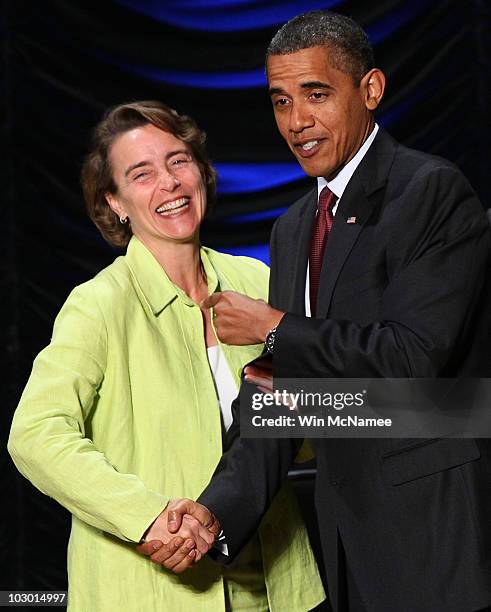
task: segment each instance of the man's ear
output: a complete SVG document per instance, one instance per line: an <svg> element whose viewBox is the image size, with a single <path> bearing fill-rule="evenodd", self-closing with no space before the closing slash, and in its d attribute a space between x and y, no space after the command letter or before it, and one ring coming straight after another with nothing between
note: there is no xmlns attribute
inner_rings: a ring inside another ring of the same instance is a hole
<svg viewBox="0 0 491 612"><path fill-rule="evenodd" d="M365 104L368 110L373 111L378 107L383 96L385 88L385 75L381 70L374 68L365 74L360 83L360 88L364 95Z"/></svg>
<svg viewBox="0 0 491 612"><path fill-rule="evenodd" d="M125 219L129 217L126 212L119 202L115 195L108 192L105 192L104 196L109 206L115 213L120 219Z"/></svg>

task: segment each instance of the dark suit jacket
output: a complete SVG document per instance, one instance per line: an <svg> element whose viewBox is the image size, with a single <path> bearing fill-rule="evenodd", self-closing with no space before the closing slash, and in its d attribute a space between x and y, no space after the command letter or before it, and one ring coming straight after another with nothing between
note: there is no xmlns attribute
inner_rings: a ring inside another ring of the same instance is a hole
<svg viewBox="0 0 491 612"><path fill-rule="evenodd" d="M340 202L326 251L320 281L316 320L304 317L305 278L311 230L316 208L316 188L296 203L276 222L271 239L271 305L287 312L278 328L273 359L274 377L427 377L484 374L476 320L483 316L483 290L490 247L490 233L483 209L465 178L450 162L402 147L381 130L351 179ZM314 444L317 457L316 503L331 600L337 608L338 534L343 542L347 563L367 610L375 612L469 612L491 604L491 446L487 440L455 439L317 439ZM213 481L199 500L219 516L233 557L251 534L286 473L298 446L294 440L236 440L221 462ZM348 217L356 217L356 223L346 223Z"/></svg>

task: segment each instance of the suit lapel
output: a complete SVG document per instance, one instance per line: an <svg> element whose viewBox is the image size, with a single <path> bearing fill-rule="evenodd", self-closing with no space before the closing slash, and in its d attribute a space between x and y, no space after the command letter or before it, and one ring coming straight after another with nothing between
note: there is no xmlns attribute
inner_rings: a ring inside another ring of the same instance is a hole
<svg viewBox="0 0 491 612"><path fill-rule="evenodd" d="M393 159L396 145L394 140L381 129L377 135L369 150L354 173L347 186L340 201L326 248L320 278L316 313L317 318L325 318L328 314L335 286L341 270L345 262L373 211L381 205L385 194L384 188Z"/></svg>

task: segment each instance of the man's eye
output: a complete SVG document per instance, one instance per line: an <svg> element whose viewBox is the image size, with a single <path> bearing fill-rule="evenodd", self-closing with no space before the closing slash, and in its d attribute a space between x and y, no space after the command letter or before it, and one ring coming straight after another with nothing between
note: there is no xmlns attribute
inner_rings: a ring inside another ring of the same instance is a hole
<svg viewBox="0 0 491 612"><path fill-rule="evenodd" d="M189 159L187 158L178 158L174 160L173 160L172 164L175 165L180 165L185 164L189 162Z"/></svg>
<svg viewBox="0 0 491 612"><path fill-rule="evenodd" d="M141 172L134 176L134 180L142 180L146 177L147 177L149 173L147 172Z"/></svg>
<svg viewBox="0 0 491 612"><path fill-rule="evenodd" d="M310 96L312 98L315 100L321 100L325 98L326 96L327 95L323 92L312 92Z"/></svg>
<svg viewBox="0 0 491 612"><path fill-rule="evenodd" d="M279 98L274 101L274 105L277 106L282 107L288 105L289 101L287 98Z"/></svg>

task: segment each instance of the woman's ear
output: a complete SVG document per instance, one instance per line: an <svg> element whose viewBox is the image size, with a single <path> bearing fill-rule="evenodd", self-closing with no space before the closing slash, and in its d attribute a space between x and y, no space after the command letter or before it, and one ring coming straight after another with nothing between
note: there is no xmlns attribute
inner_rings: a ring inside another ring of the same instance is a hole
<svg viewBox="0 0 491 612"><path fill-rule="evenodd" d="M119 218L121 223L125 223L128 218L128 215L119 201L113 193L105 192L105 198L109 206L113 211Z"/></svg>

